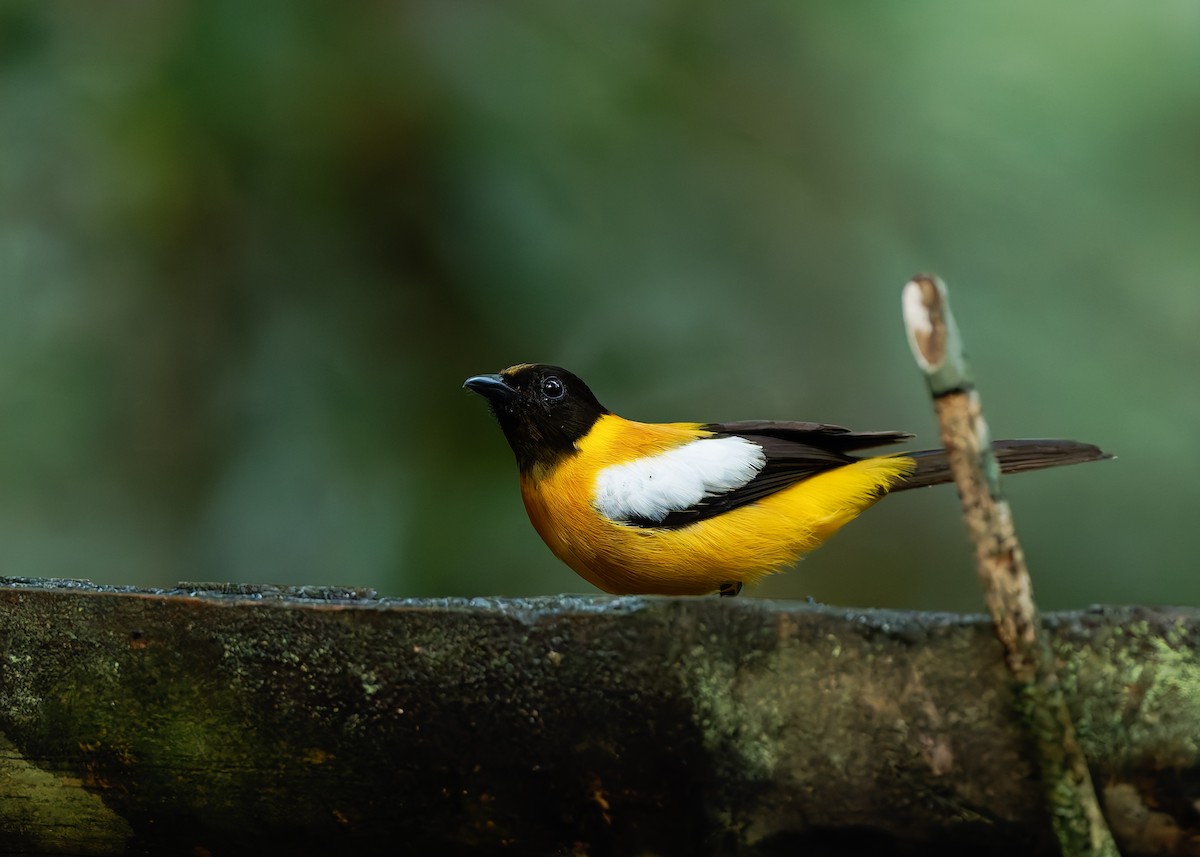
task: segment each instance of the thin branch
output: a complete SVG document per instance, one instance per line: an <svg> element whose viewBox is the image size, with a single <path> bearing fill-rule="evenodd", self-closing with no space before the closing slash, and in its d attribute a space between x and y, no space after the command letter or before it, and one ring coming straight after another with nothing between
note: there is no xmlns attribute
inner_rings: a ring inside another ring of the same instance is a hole
<svg viewBox="0 0 1200 857"><path fill-rule="evenodd" d="M1007 502L1000 492L998 463L991 449L990 437L943 282L932 276L914 277L904 288L902 300L906 328L916 362L926 376L945 446L961 499L965 523L975 550L977 569L997 637L1003 646L1009 671L1018 686L1020 715L1036 746L1038 763L1053 824L1064 855L1118 855L1098 804L1086 762L1069 715L1047 640L1041 630L1028 571Z"/></svg>

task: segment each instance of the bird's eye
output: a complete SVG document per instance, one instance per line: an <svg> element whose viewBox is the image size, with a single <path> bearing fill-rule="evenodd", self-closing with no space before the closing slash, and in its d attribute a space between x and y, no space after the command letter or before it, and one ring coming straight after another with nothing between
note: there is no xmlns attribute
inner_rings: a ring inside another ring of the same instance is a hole
<svg viewBox="0 0 1200 857"><path fill-rule="evenodd" d="M548 376L541 382L541 390L546 399L555 400L562 398L565 392L564 386L560 379L556 376Z"/></svg>

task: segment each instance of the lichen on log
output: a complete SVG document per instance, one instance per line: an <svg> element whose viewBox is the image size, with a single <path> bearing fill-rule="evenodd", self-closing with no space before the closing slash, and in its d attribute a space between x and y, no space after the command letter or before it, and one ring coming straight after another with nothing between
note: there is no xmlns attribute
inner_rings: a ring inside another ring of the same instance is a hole
<svg viewBox="0 0 1200 857"><path fill-rule="evenodd" d="M73 581L8 581L0 585L0 847L32 853L299 853L575 854L756 855L869 847L876 853L1053 853L1054 842L1015 712L1018 703L989 623L984 617L854 610L755 599L587 598L388 600L353 590L182 587L168 592L116 590ZM1125 853L1196 853L1197 739L1200 734L1200 611L1186 609L1112 608L1044 617L1063 685L1113 830Z"/></svg>

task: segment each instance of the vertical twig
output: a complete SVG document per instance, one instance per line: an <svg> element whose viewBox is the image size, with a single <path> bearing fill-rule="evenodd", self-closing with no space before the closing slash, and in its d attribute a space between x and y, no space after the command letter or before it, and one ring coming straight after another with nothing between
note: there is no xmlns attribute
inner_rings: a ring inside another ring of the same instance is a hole
<svg viewBox="0 0 1200 857"><path fill-rule="evenodd" d="M905 323L912 352L927 380L939 422L941 434L961 500L967 529L975 550L978 573L996 633L1004 649L1008 668L1019 690L1019 713L1033 741L1051 819L1064 855L1119 855L1098 804L1086 762L1079 745L1054 667L1053 656L1040 625L1029 576L1007 503L1000 493L998 465L991 449L990 437L943 284L936 277L920 275L905 285L902 300Z"/></svg>

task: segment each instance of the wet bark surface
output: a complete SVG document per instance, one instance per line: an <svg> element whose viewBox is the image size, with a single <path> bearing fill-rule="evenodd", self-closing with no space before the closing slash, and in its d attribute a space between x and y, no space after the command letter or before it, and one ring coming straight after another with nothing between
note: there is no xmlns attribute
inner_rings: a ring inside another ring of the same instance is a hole
<svg viewBox="0 0 1200 857"><path fill-rule="evenodd" d="M1053 852L1054 844L1016 712L1019 706L990 625L982 616L848 610L757 599L590 598L387 600L354 590L184 586L166 593L107 589L79 581L0 582L0 847L32 853L253 854L269 848L298 854L373 853L628 855L839 853L858 847L885 854ZM1197 742L1200 738L1200 611L1127 607L1046 616L1064 689L1112 829L1125 853L1197 853Z"/></svg>

